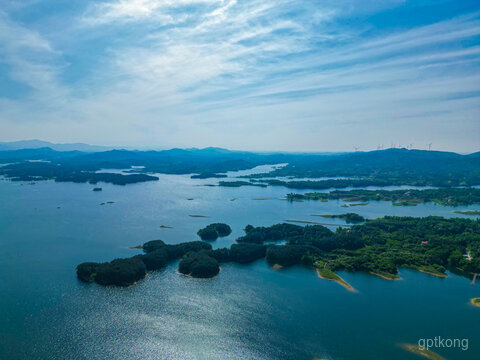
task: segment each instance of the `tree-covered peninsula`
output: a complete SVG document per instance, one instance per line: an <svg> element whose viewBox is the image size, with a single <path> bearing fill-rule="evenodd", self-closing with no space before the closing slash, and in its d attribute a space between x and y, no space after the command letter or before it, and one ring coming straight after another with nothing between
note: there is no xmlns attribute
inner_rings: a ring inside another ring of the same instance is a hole
<svg viewBox="0 0 480 360"><path fill-rule="evenodd" d="M89 282L94 281L102 285L115 285L124 286L132 284L145 276L146 272L161 269L170 262L180 258L179 271L194 277L212 277L218 273L218 264L228 262L247 263L263 258L270 264L283 267L300 264L316 269L321 277L342 282L335 272L340 270L369 272L387 279L396 279L399 267L413 268L437 276L444 276L447 268L462 270L465 274L480 273L480 220L454 218L448 219L432 216L423 218L386 216L375 220L368 220L363 224L333 231L321 225L303 226L282 223L267 227L246 226L245 235L237 239L237 243L228 248L212 250L211 244L200 241L169 245L160 240L149 241L143 245L144 255L137 255L127 259L117 259L107 263L82 263L77 268L77 274L80 280ZM274 245L279 240L285 241L285 245Z"/></svg>
<svg viewBox="0 0 480 360"><path fill-rule="evenodd" d="M384 201L391 201L394 206L414 206L421 203L434 202L441 205L448 206L456 206L476 204L480 203L480 189L476 188L439 188L437 189L431 189L417 190L413 189L401 190L355 190L343 191L337 190L323 193L319 192L306 193L304 194L290 193L286 195L286 199L290 201L301 200L318 200L322 201L335 200L343 200L347 202Z"/></svg>
<svg viewBox="0 0 480 360"><path fill-rule="evenodd" d="M247 227L245 236L237 240L244 242L252 240L257 243L283 239L287 241L286 247L297 245L308 247L301 258L301 262L319 269L328 269L334 272L339 270L356 271L366 271L389 278L395 278L399 267L409 267L435 275L444 276L445 270L450 267L460 269L470 273L480 272L480 221L454 218L430 217L421 218L407 217L387 217L367 221L361 225L355 225L348 229L337 229L334 233L320 225L302 227L295 225L282 226L276 225L268 228L258 227ZM298 259L298 248L291 248L291 258ZM283 266L292 264L290 260L277 264Z"/></svg>

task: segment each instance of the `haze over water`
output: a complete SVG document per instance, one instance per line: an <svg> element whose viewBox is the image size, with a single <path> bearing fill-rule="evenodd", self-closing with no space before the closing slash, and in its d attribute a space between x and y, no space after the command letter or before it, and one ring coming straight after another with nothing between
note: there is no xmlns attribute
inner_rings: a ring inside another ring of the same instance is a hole
<svg viewBox="0 0 480 360"><path fill-rule="evenodd" d="M469 350L438 349L438 353L449 359L480 359L480 313L468 301L478 294L478 287L472 287L468 279L453 275L444 279L405 269L400 270L401 281L389 281L363 273L338 273L359 292L352 293L335 283L318 278L315 271L300 267L275 270L262 260L246 265L222 264L220 274L214 278L203 280L186 277L176 272L177 262L160 271L151 273L136 285L127 288L103 287L78 281L75 274L76 265L84 261L108 261L117 257L129 257L141 251L128 248L153 239L174 243L197 240L196 231L211 222L225 222L233 228L232 235L212 242L213 247L229 247L247 224L267 226L289 219L345 224L342 220L314 218L310 214L335 214L353 211L370 219L388 215L411 216L459 216L453 210L476 209L476 206L446 207L430 203L411 207L392 206L390 202L375 202L349 209L342 207L344 201L308 201L300 203L276 200L293 190L282 187L250 187L230 188L201 186L218 183L217 179L193 180L187 175L160 175L160 181L121 186L102 184L103 192L92 192L93 185L44 181L30 185L0 180L0 294L0 358L13 359L307 359L319 358L334 359L417 359L399 347L398 343L416 343L419 338L469 338ZM194 218L187 215L203 215L209 218ZM273 200L251 200L255 198L269 198ZM160 229L161 224L174 229ZM107 200L115 203L99 205Z"/></svg>

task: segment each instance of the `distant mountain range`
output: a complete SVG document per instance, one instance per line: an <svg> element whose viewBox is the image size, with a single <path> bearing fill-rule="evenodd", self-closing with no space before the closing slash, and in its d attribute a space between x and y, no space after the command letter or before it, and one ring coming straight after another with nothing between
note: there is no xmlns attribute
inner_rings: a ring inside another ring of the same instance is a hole
<svg viewBox="0 0 480 360"><path fill-rule="evenodd" d="M257 178L274 176L298 178L349 177L361 178L374 184L391 185L440 186L459 186L480 185L480 152L465 155L449 152L419 150L393 149L338 154L274 153L258 153L242 151L232 151L220 148L188 149L174 149L158 151L120 150L109 150L105 147L95 147L83 144L64 144L58 145L62 151L57 151L50 146L46 147L0 151L0 164L11 164L0 167L0 174L12 179L27 180L38 178L47 179L84 179L85 172L92 172L104 168L127 169L142 166L141 170L137 169L132 172L175 174L214 174L249 169L259 165L288 163L288 165L267 174L250 175ZM18 142L13 146L39 146L45 143L38 141ZM298 184L299 188L311 187L312 183Z"/></svg>
<svg viewBox="0 0 480 360"><path fill-rule="evenodd" d="M91 145L83 143L73 143L57 144L45 141L39 140L33 139L35 140L25 140L10 142L0 142L0 151L27 149L50 148L57 151L71 151L94 152L98 152L111 150L114 148L112 147Z"/></svg>

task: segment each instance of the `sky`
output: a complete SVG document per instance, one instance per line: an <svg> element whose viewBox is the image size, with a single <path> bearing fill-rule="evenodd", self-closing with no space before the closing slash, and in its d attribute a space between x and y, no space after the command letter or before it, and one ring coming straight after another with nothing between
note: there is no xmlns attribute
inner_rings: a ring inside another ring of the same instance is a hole
<svg viewBox="0 0 480 360"><path fill-rule="evenodd" d="M480 150L480 2L476 0L127 0L32 0L14 1L0 0L0 141L39 139L60 143L83 142L99 145L160 148L217 146L231 149L275 151L347 151L395 147L429 148L467 153Z"/></svg>

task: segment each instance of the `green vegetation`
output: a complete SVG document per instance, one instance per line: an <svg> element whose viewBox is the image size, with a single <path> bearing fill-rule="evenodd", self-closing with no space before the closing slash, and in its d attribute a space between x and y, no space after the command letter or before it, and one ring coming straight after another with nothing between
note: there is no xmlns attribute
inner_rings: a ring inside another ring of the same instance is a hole
<svg viewBox="0 0 480 360"><path fill-rule="evenodd" d="M305 220L298 220L290 219L286 219L281 221L295 223L312 224L319 224L316 222Z"/></svg>
<svg viewBox="0 0 480 360"><path fill-rule="evenodd" d="M266 257L267 262L272 265L290 266L300 264L318 269L319 276L336 281L347 287L349 286L334 273L339 270L356 271L364 271L389 279L397 279L398 267L407 267L438 276L444 276L447 268L462 270L465 276L480 272L480 220L456 218L447 219L433 216L423 218L386 216L375 220L366 220L364 224L352 226L348 229L338 229L334 232L321 225L302 226L282 223L267 227L246 226L244 236L237 239L238 243L228 248L212 250L211 245L202 241L198 241L169 245L160 240L149 241L142 246L146 255L138 255L128 259L117 259L109 263L82 263L77 268L77 274L80 280L89 282L94 281L103 285L129 285L144 277L146 271L162 269L168 262L184 257L182 261L182 272L195 277L215 276L216 263L227 262L248 263ZM285 245L264 245L279 240L287 241Z"/></svg>
<svg viewBox="0 0 480 360"><path fill-rule="evenodd" d="M96 273L98 268L100 264L99 263L89 262L85 262L77 266L77 275L80 280L86 282L91 282L95 280Z"/></svg>
<svg viewBox="0 0 480 360"><path fill-rule="evenodd" d="M229 235L232 231L232 230L229 225L222 223L213 223L198 231L196 235L199 235L202 240L215 240L219 237L224 237Z"/></svg>
<svg viewBox="0 0 480 360"><path fill-rule="evenodd" d="M310 252L314 253L319 250L311 246L303 245L294 245L286 246L272 245L267 248L266 253L266 261L271 265L290 266L302 263L302 260L305 254L310 251Z"/></svg>
<svg viewBox="0 0 480 360"><path fill-rule="evenodd" d="M282 186L294 189L315 189L320 190L334 188L359 187L378 186L385 186L394 185L391 181L380 179L339 179L317 180L294 180L288 181L273 179L267 180L257 180L257 183L250 183L248 182L242 185L259 185Z"/></svg>
<svg viewBox="0 0 480 360"><path fill-rule="evenodd" d="M145 277L147 268L138 256L127 259L116 259L108 263L83 263L77 266L77 275L79 279L85 282L90 282L95 281L99 284L104 285L128 286Z"/></svg>
<svg viewBox="0 0 480 360"><path fill-rule="evenodd" d="M348 223L360 223L365 221L365 218L355 213L345 213L347 214L329 215L311 215L314 216L318 216L326 218L339 218L344 220Z"/></svg>
<svg viewBox="0 0 480 360"><path fill-rule="evenodd" d="M116 173L98 173L93 171L88 167L85 169L77 167L65 166L56 163L34 162L30 162L25 162L11 164L1 167L0 173L10 179L16 181L31 181L52 179L58 182L68 182L96 184L99 182L111 183L117 185L124 185L149 181L155 181L159 179L158 177L144 174L134 174L124 175Z"/></svg>
<svg viewBox="0 0 480 360"><path fill-rule="evenodd" d="M196 252L188 252L180 261L178 270L182 273L197 278L209 278L214 276L218 274L219 270L219 265L216 259L210 255L207 251L200 251Z"/></svg>
<svg viewBox="0 0 480 360"><path fill-rule="evenodd" d="M297 157L289 160L289 165L266 174L252 174L248 178L278 177L314 178L327 177L347 177L351 179L336 179L310 182L296 181L286 186L293 188L304 188L325 189L330 187L341 188L348 186L356 187L396 185L425 186L445 187L478 185L480 181L480 169L479 152L467 155L445 152L399 149L389 149L378 151L348 153L328 156L323 155L303 157ZM271 185L284 185L281 183L275 182Z"/></svg>
<svg viewBox="0 0 480 360"><path fill-rule="evenodd" d="M314 266L317 272L317 274L320 278L333 281L343 286L350 291L355 292L356 290L349 284L330 269L327 265L327 263L324 263L320 261L315 261Z"/></svg>
<svg viewBox="0 0 480 360"><path fill-rule="evenodd" d="M480 189L474 188L443 188L444 189L406 190L365 190L333 191L326 193L320 193L316 192L312 193L298 194L293 193L287 194L286 198L291 201L298 200L342 200L351 202L356 201L391 201L394 206L414 206L418 204L429 202L434 202L442 205L449 206L472 205L470 204L480 203Z"/></svg>
<svg viewBox="0 0 480 360"><path fill-rule="evenodd" d="M253 243L262 244L265 242L284 240L303 234L303 229L301 226L289 224L281 223L283 224L277 224L270 227L254 227L248 224L244 230L246 235L235 240L240 243Z"/></svg>
<svg viewBox="0 0 480 360"><path fill-rule="evenodd" d="M196 252L206 250L211 250L211 245L201 241L187 242L174 245L167 245L161 240L155 240L147 242L143 245L144 255L137 255L130 258L122 259L116 259L108 263L96 263L88 262L77 265L77 275L80 280L86 282L90 282L94 281L101 285L129 286L146 276L146 271L158 270L166 266L169 262L179 258L190 252Z"/></svg>
<svg viewBox="0 0 480 360"><path fill-rule="evenodd" d="M141 259L144 263L148 271L159 270L165 267L169 262L171 257L169 251L164 247L149 252L141 257Z"/></svg>
<svg viewBox="0 0 480 360"><path fill-rule="evenodd" d="M480 272L480 222L466 219L446 219L439 217L416 218L410 217L385 217L377 220L367 220L363 225L355 225L348 229L337 229L335 233L320 225L307 226L303 227L289 224L278 224L267 228L246 226L246 235L238 239L239 242L248 242L261 244L267 241L287 240L287 246L296 245L310 246L319 251L306 250L301 263L324 264L333 272L341 270L370 272L388 278L395 278L399 267L410 267L433 275L444 276L447 267L459 268L467 272ZM292 257L298 259L298 248L292 249ZM471 258L463 255L469 253Z"/></svg>
<svg viewBox="0 0 480 360"><path fill-rule="evenodd" d="M183 174L197 174L196 177L219 176L227 171L250 169L258 165L288 163L286 167L278 168L270 173L249 175L248 178L256 178L284 176L300 178L343 177L335 179L315 181L291 181L269 180L265 179L264 183L254 183L246 181L221 182L220 186L252 186L281 185L291 188L311 188L316 189L375 186L400 185L446 187L480 185L480 153L466 155L444 152L398 149L340 154L265 154L231 151L216 148L196 149L174 149L162 151L136 151L116 150L93 153L74 151L60 152L47 148L8 151L0 151L0 163L9 164L0 168L0 174L12 180L32 181L51 179L59 181L89 182L94 183L103 181L121 185L144 181L159 180L153 176L148 177L138 176L148 173ZM106 169L125 169L133 175L96 173L97 170ZM28 160L43 160L40 162L32 162Z"/></svg>
<svg viewBox="0 0 480 360"><path fill-rule="evenodd" d="M266 246L255 244L251 244L244 243L240 244L233 244L230 248L230 257L231 261L239 263L249 263L265 257L266 250Z"/></svg>
<svg viewBox="0 0 480 360"><path fill-rule="evenodd" d="M406 350L410 352L424 357L431 360L446 360L446 359L435 353L429 350L420 348L418 345L412 344L402 344L401 347Z"/></svg>
<svg viewBox="0 0 480 360"><path fill-rule="evenodd" d="M475 306L480 307L480 298L476 297L478 298L472 298L471 300L471 304Z"/></svg>
<svg viewBox="0 0 480 360"><path fill-rule="evenodd" d="M224 174L211 173L209 172L203 172L205 173L196 174L191 176L191 179L200 179L217 178L225 178L228 176Z"/></svg>
<svg viewBox="0 0 480 360"><path fill-rule="evenodd" d="M254 183L246 181L220 181L218 185L218 186L225 187L233 187L250 186L267 187L267 185L266 184Z"/></svg>
<svg viewBox="0 0 480 360"><path fill-rule="evenodd" d="M466 215L480 215L480 211L454 211L454 213Z"/></svg>
<svg viewBox="0 0 480 360"><path fill-rule="evenodd" d="M100 265L96 271L95 281L101 285L110 285L127 286L145 277L146 273L146 267L143 261L138 256L126 259L116 259L108 263Z"/></svg>

